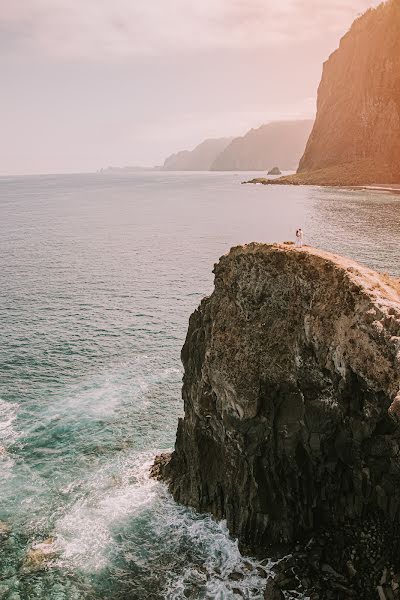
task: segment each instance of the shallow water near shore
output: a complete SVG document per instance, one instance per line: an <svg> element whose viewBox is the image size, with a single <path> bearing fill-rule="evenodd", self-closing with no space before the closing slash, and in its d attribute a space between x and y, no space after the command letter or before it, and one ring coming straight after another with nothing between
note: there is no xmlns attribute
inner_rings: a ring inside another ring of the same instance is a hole
<svg viewBox="0 0 400 600"><path fill-rule="evenodd" d="M173 447L178 417L182 416L180 352L190 315L203 296L212 292L212 266L231 246L251 241L279 241L291 239L297 226L304 229L307 243L349 256L373 268L400 276L400 196L372 191L239 185L254 174L216 173L132 173L0 178L0 333L0 518L10 529L12 534L0 536L0 597L9 600L147 599L234 598L261 599L265 583L257 570L259 562L241 555L224 524L174 503L164 485L148 479L148 468L157 452ZM33 544L48 540L52 550L45 562L34 569L25 559Z"/></svg>

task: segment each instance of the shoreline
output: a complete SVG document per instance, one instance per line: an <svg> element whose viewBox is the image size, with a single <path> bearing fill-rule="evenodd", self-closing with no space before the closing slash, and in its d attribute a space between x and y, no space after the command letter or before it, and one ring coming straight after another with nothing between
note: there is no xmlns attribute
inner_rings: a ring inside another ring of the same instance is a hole
<svg viewBox="0 0 400 600"><path fill-rule="evenodd" d="M348 189L357 191L361 190L374 191L385 193L400 194L400 184L365 184L361 185L341 184L315 183L301 183L297 181L289 180L286 178L272 179L261 177L259 178L255 178L251 180L241 182L244 186L245 184L262 185L280 185L308 187L320 187L331 188Z"/></svg>

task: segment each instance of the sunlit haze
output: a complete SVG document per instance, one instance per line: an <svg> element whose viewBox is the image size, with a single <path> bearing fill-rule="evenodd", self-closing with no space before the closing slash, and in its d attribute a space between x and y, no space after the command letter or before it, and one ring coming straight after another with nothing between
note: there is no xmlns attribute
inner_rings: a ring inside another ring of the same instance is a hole
<svg viewBox="0 0 400 600"><path fill-rule="evenodd" d="M18 0L2 0L0 14L2 87L0 121L1 132L0 174L11 174L92 171L110 165L152 165L161 163L169 153L194 146L205 138L241 135L251 128L273 120L313 117L322 64L356 16L373 4L372 0L339 1L291 0L180 0L141 2L137 0Z"/></svg>

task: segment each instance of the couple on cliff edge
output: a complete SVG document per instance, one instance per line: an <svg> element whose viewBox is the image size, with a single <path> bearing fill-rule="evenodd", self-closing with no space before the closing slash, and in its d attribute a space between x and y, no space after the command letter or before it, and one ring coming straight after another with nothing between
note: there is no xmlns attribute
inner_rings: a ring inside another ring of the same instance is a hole
<svg viewBox="0 0 400 600"><path fill-rule="evenodd" d="M303 232L301 228L298 228L296 231L296 246L297 248L301 248L303 246L303 242L304 236Z"/></svg>

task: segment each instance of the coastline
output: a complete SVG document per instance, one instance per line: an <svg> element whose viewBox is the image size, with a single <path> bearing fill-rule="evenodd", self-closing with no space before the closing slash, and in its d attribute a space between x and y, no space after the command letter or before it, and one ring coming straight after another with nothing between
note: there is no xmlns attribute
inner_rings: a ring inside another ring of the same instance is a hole
<svg viewBox="0 0 400 600"><path fill-rule="evenodd" d="M394 194L400 194L400 184L380 184L376 183L372 184L348 184L344 183L302 182L292 179L293 175L288 177L284 177L277 179L264 178L264 177L257 178L247 181L242 181L241 184L268 185L284 185L299 186L322 187L330 187L357 190L363 190Z"/></svg>

